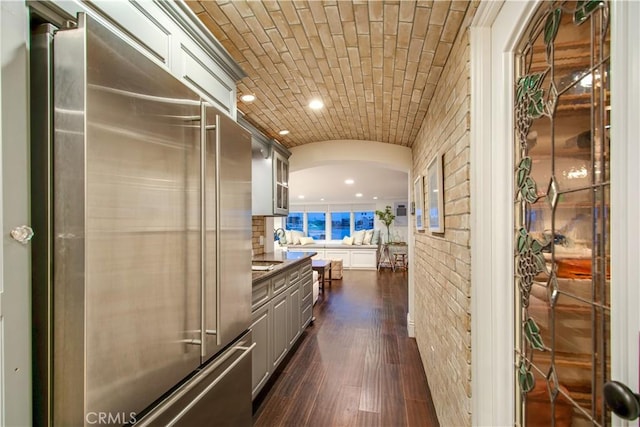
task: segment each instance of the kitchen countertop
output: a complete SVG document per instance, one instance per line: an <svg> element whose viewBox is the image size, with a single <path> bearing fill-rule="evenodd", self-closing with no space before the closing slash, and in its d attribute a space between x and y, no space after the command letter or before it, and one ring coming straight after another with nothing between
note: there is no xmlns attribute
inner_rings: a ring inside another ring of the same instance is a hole
<svg viewBox="0 0 640 427"><path fill-rule="evenodd" d="M313 251L298 252L280 251L276 251L276 252L259 255L253 257L252 261L264 262L273 261L277 261L272 270L262 271L252 271L252 282L254 285L272 277L289 268L301 263L305 260L317 254Z"/></svg>

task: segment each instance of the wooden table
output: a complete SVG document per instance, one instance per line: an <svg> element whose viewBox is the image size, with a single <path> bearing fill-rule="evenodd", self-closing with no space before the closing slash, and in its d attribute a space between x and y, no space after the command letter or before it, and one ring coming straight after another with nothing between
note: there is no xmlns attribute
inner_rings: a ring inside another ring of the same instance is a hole
<svg viewBox="0 0 640 427"><path fill-rule="evenodd" d="M328 280L331 285L331 261L329 260L316 259L312 259L312 270L317 271L319 275L320 288L324 291L324 286L325 280ZM328 278L326 278L326 274L328 271Z"/></svg>

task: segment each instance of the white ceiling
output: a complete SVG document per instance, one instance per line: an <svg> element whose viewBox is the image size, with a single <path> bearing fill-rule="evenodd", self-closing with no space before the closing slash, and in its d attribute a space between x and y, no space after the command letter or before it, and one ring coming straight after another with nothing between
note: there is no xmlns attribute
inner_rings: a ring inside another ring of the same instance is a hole
<svg viewBox="0 0 640 427"><path fill-rule="evenodd" d="M407 200L408 190L408 173L382 167L366 162L346 162L298 170L290 173L290 179L289 183L291 204L334 203L377 203L373 197L378 197L378 201L393 200ZM354 179L354 184L349 185L344 183L347 178ZM363 197L356 197L355 193L362 193ZM298 197L304 195L303 199Z"/></svg>

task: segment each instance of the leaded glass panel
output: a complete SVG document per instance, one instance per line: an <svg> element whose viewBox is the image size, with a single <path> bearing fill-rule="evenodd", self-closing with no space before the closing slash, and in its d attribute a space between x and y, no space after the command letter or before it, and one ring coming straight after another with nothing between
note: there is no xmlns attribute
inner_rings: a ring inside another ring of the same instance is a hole
<svg viewBox="0 0 640 427"><path fill-rule="evenodd" d="M516 156L514 160L515 246L515 271L514 284L517 296L516 377L518 403L516 425L582 426L610 424L610 415L602 401L602 385L610 377L609 220L609 98L609 3L605 1L544 1L526 28L517 53L514 92L514 143Z"/></svg>

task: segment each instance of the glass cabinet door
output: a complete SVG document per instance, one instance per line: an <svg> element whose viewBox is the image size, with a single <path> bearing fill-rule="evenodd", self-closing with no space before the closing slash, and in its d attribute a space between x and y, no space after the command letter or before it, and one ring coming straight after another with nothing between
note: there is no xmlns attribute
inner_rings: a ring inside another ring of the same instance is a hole
<svg viewBox="0 0 640 427"><path fill-rule="evenodd" d="M288 214L289 206L288 182L289 168L288 161L285 157L274 151L273 155L274 157L275 178L274 199L274 213L284 215Z"/></svg>

